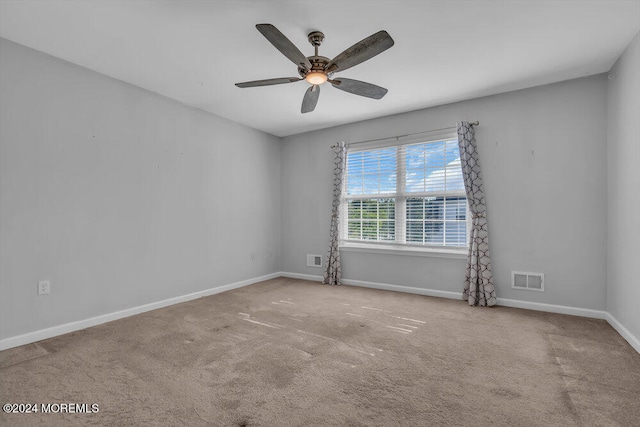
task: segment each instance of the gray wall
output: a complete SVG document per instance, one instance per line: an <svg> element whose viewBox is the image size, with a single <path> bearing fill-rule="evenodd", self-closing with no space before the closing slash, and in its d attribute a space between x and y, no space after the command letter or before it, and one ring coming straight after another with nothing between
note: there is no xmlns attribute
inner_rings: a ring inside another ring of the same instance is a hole
<svg viewBox="0 0 640 427"><path fill-rule="evenodd" d="M340 140L350 142L394 136L452 126L459 120L481 121L476 133L485 185L493 269L498 297L600 310L606 307L606 119L606 76L599 75L590 77L362 122L284 138L282 157L282 189L283 271L301 274L321 275L323 271L305 266L305 253L327 254L331 199L332 144ZM446 291L461 292L464 278L465 260L349 252L342 253L344 279L359 280ZM546 292L542 293L510 289L511 270L545 273Z"/></svg>
<svg viewBox="0 0 640 427"><path fill-rule="evenodd" d="M242 126L2 39L0 41L0 339L207 289L280 271L280 139ZM47 296L36 296L37 281L51 279L53 292Z"/></svg>
<svg viewBox="0 0 640 427"><path fill-rule="evenodd" d="M607 310L640 341L640 278L635 270L640 263L640 228L637 223L637 218L640 211L640 35L637 35L610 72L608 91L608 229Z"/></svg>

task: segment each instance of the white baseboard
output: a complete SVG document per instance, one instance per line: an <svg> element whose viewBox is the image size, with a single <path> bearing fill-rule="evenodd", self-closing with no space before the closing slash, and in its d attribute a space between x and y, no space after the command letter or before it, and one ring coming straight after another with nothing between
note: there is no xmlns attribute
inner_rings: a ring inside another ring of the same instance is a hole
<svg viewBox="0 0 640 427"><path fill-rule="evenodd" d="M640 339L637 338L614 317L614 316L607 312L607 316L606 319L611 326L635 349L640 354Z"/></svg>
<svg viewBox="0 0 640 427"><path fill-rule="evenodd" d="M606 319L608 313L605 311L582 308L534 302L501 298L497 298L497 305L509 307L526 309L538 311L578 316L591 318Z"/></svg>
<svg viewBox="0 0 640 427"><path fill-rule="evenodd" d="M416 294L427 296L437 297L451 299L462 300L462 292L456 292L437 290L420 288L390 284L370 282L350 279L344 279L343 283L347 285L363 287L400 292Z"/></svg>
<svg viewBox="0 0 640 427"><path fill-rule="evenodd" d="M342 283L345 285L363 287L384 290L438 297L453 299L461 299L463 294L455 292L436 290L397 285L389 284L348 279L342 279ZM281 276L303 280L318 281L322 282L324 276L311 275L287 272L281 272Z"/></svg>
<svg viewBox="0 0 640 427"><path fill-rule="evenodd" d="M67 323L0 340L0 350L3 350L31 343L87 328L153 310L211 295L242 287L281 276L280 272L270 274L201 291L168 299L122 310L82 320Z"/></svg>
<svg viewBox="0 0 640 427"><path fill-rule="evenodd" d="M286 272L279 272L280 276L302 280L317 281L322 282L323 280L323 276L296 273Z"/></svg>

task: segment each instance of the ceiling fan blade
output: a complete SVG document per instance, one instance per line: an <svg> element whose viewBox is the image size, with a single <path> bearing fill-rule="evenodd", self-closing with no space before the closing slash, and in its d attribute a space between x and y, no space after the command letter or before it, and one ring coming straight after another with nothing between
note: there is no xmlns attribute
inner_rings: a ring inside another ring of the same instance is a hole
<svg viewBox="0 0 640 427"><path fill-rule="evenodd" d="M340 78L338 79L330 80L331 84L336 88L350 93L375 99L380 99L385 96L388 91L387 89L376 85L356 80L344 78Z"/></svg>
<svg viewBox="0 0 640 427"><path fill-rule="evenodd" d="M326 73L332 72L343 71L361 63L381 53L394 45L394 41L386 31L382 30L364 39L350 47L330 61L325 68Z"/></svg>
<svg viewBox="0 0 640 427"><path fill-rule="evenodd" d="M320 86L316 85L313 85L306 91L303 100L301 110L302 113L312 112L315 108L319 98Z"/></svg>
<svg viewBox="0 0 640 427"><path fill-rule="evenodd" d="M256 27L270 43L271 43L290 60L299 67L307 70L311 69L311 64L302 52L283 34L274 26L270 24L257 24Z"/></svg>
<svg viewBox="0 0 640 427"><path fill-rule="evenodd" d="M234 84L238 87L242 88L263 86L283 84L296 82L304 79L301 78L290 77L292 78L277 78L244 82Z"/></svg>

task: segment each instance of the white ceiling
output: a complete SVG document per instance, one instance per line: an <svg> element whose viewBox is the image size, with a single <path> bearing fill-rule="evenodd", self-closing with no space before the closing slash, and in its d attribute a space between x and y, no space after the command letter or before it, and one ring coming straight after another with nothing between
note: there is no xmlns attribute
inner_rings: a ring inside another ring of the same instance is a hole
<svg viewBox="0 0 640 427"><path fill-rule="evenodd" d="M528 0L422 1L394 0L291 1L241 0L181 1L137 0L1 0L0 5L0 36L165 96L277 136L288 135L523 88L600 73L607 72L640 28L640 0ZM319 29L326 37L319 54L331 58L356 42L384 28L395 39L395 46L378 56L339 75L380 85L390 90L382 100L363 98L324 85L315 112L300 114L301 99L308 85L305 81L284 85L240 89L234 86L236 82L297 75L295 66L272 46L254 27L259 23L272 23L306 55L314 54L306 34Z"/></svg>

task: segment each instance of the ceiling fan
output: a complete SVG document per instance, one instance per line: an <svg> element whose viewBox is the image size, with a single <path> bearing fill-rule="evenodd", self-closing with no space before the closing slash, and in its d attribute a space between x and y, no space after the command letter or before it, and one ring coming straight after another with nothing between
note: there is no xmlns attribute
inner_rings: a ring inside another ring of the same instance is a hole
<svg viewBox="0 0 640 427"><path fill-rule="evenodd" d="M305 93L302 104L301 113L313 112L319 99L320 85L328 81L336 88L354 94L375 99L381 99L389 90L379 86L356 80L344 78L333 78L334 73L343 71L361 63L381 53L394 45L394 41L386 31L380 31L364 39L350 47L337 56L331 59L318 55L318 48L324 39L324 33L317 31L311 32L308 36L308 40L315 49L315 55L307 57L285 36L274 26L270 24L259 24L255 26L265 38L298 67L298 72L301 77L287 77L236 83L238 87L242 88L273 85L291 83L304 80L311 84Z"/></svg>

